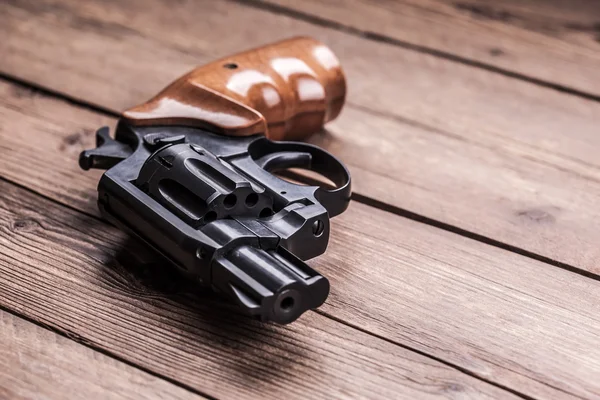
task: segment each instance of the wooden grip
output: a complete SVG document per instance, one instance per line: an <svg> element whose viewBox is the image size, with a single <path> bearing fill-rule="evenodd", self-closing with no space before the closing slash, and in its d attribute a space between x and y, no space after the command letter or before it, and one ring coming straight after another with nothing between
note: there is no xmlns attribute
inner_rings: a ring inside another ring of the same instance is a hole
<svg viewBox="0 0 600 400"><path fill-rule="evenodd" d="M312 38L300 37L286 40L231 56L197 68L175 81L147 102L124 112L124 117L131 125L174 125L197 126L233 136L245 136L261 133L274 140L300 140L321 129L325 123L335 118L340 112L345 99L346 89L344 74L337 59L330 49Z"/></svg>

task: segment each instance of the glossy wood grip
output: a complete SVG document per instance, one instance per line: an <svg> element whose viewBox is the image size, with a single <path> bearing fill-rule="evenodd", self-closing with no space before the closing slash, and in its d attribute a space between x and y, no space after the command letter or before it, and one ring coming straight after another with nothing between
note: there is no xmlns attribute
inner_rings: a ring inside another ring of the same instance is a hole
<svg viewBox="0 0 600 400"><path fill-rule="evenodd" d="M299 37L279 42L222 59L195 69L174 82L149 101L124 112L124 118L133 125L175 125L198 126L232 136L245 136L264 132L272 140L299 140L321 129L325 123L338 116L345 100L346 86L344 75L338 60L331 50L323 44L311 38Z"/></svg>

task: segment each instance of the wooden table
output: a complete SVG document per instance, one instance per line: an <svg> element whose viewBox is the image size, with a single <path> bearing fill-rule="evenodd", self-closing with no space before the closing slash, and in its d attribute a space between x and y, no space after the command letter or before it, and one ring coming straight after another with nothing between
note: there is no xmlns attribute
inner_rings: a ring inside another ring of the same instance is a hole
<svg viewBox="0 0 600 400"><path fill-rule="evenodd" d="M465 1L410 0L377 2L301 0L197 1L136 0L124 1L10 0L0 4L0 398L179 398L383 398L515 398L534 399L600 398L600 3L593 0ZM327 43L340 58L349 82L349 98L341 117L310 140L344 159L353 173L355 193L351 209L333 221L333 235L327 253L310 264L330 279L333 289L325 305L288 326L265 325L236 314L215 295L181 288L162 276L146 248L100 219L94 202L100 171L83 173L76 164L79 151L93 146L95 128L114 124L121 110L144 101L192 67L247 48L296 35L311 35Z"/></svg>

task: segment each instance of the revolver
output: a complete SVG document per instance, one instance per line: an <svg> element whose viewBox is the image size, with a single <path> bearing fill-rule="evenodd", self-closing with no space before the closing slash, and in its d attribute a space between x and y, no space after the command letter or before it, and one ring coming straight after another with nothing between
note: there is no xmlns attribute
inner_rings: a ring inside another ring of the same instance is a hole
<svg viewBox="0 0 600 400"><path fill-rule="evenodd" d="M330 234L330 218L345 211L350 201L351 179L348 170L336 157L314 145L298 141L322 129L325 123L337 117L344 104L346 89L345 78L337 58L327 46L311 38L300 37L283 41L227 57L195 69L175 81L147 102L124 111L116 126L114 140L106 126L96 132L96 148L81 152L79 164L82 169L106 169L98 184L98 206L103 218L147 243L184 276L227 297L247 314L263 320L284 324L293 321L306 311L321 306L329 294L329 281L304 262L325 252ZM329 179L336 187L300 185L274 175L290 167L311 170Z"/></svg>

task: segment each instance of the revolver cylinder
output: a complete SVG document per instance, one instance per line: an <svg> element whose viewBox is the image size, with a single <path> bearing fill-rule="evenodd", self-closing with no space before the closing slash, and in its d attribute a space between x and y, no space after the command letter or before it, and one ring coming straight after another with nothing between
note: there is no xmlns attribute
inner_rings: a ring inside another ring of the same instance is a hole
<svg viewBox="0 0 600 400"><path fill-rule="evenodd" d="M199 145L180 143L165 146L152 154L144 164L136 181L136 185L164 206L195 228L218 219L240 216L253 217L265 217L273 214L273 199L265 193L264 188L252 183L220 162L214 155Z"/></svg>

